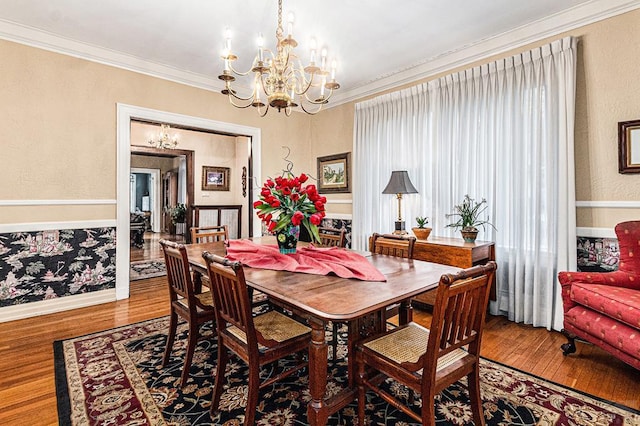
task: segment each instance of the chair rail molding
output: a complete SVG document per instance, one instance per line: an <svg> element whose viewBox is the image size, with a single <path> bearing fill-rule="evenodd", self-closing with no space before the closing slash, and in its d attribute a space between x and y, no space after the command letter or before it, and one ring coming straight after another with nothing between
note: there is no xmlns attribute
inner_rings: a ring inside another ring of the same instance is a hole
<svg viewBox="0 0 640 426"><path fill-rule="evenodd" d="M617 238L617 237L613 228L606 228L584 227L576 227L576 236L579 237L604 238Z"/></svg>
<svg viewBox="0 0 640 426"><path fill-rule="evenodd" d="M117 199L30 199L22 199L20 200L0 200L0 206L40 206L63 205L117 205Z"/></svg>
<svg viewBox="0 0 640 426"><path fill-rule="evenodd" d="M576 207L579 208L640 208L640 201L576 201Z"/></svg>
<svg viewBox="0 0 640 426"><path fill-rule="evenodd" d="M66 229L78 229L107 228L116 226L116 219L107 219L105 220L95 220L73 221L48 222L32 223L18 223L0 224L0 233L31 232Z"/></svg>

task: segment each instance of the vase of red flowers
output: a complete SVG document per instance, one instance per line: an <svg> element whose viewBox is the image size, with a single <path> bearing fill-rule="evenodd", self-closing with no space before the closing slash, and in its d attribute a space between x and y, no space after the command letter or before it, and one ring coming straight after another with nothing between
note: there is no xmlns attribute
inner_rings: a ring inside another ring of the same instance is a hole
<svg viewBox="0 0 640 426"><path fill-rule="evenodd" d="M301 225L305 227L313 241L319 241L318 227L325 215L325 209L326 197L320 196L315 185L311 184L305 184L309 178L304 173L297 177L286 171L285 175L266 180L260 192L259 200L253 203L253 207L257 210L257 214L267 227L268 231L276 235L281 253L290 254L295 252Z"/></svg>

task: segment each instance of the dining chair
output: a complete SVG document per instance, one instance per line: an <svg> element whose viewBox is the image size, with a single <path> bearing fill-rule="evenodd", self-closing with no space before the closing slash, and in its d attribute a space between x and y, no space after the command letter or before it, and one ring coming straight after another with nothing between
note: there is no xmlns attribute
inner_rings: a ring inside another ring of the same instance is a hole
<svg viewBox="0 0 640 426"><path fill-rule="evenodd" d="M169 359L176 332L178 315L188 322L188 333L187 348L181 378L181 386L185 385L188 379L191 364L197 341L200 336L200 326L206 322L216 320L212 302L212 295L210 291L195 293L186 250L184 245L162 239L159 242L163 250L166 267L169 290L171 311L170 318L169 333L163 358L162 367L166 366Z"/></svg>
<svg viewBox="0 0 640 426"><path fill-rule="evenodd" d="M413 253L416 240L415 236L388 234L382 234L374 233L370 239L369 244L369 249L372 253L395 256L405 258L413 258Z"/></svg>
<svg viewBox="0 0 640 426"><path fill-rule="evenodd" d="M337 247L344 248L346 245L346 234L344 228L340 229L328 227L318 227L318 232L320 239L320 245L324 247ZM335 361L337 357L337 350L338 340L337 336L340 323L334 321L332 324L332 348L333 360Z"/></svg>
<svg viewBox="0 0 640 426"><path fill-rule="evenodd" d="M255 413L260 389L284 378L307 366L309 362L300 357L302 353L307 352L311 337L311 329L297 321L277 311L272 310L254 317L252 313L252 307L242 265L205 251L203 257L207 265L207 270L212 287L216 318L218 339L218 358L212 398L211 411L212 416L218 409L224 382L225 371L229 356L228 349L246 363L249 369L248 386L248 393L244 424L250 425L254 424ZM297 362L291 367L260 382L260 370L262 366L269 364L292 354L298 354Z"/></svg>
<svg viewBox="0 0 640 426"><path fill-rule="evenodd" d="M356 379L358 387L358 417L360 426L365 424L366 390L372 390L386 401L404 412L424 425L435 425L435 398L442 390L466 376L474 424L484 426L479 378L479 355L490 287L497 264L491 261L487 264L463 270L456 274L444 274L438 284L436 301L430 329L411 322L379 335L364 339L356 345ZM421 394L422 402L420 414L412 410L390 392L381 387L388 377Z"/></svg>
<svg viewBox="0 0 640 426"><path fill-rule="evenodd" d="M341 229L326 227L318 227L318 232L320 239L320 245L326 247L340 247L344 248L346 245L346 237L345 228Z"/></svg>
<svg viewBox="0 0 640 426"><path fill-rule="evenodd" d="M228 234L228 229L227 225L222 225L218 226L198 227L190 227L191 237L191 243L204 243L211 242L224 241L229 239Z"/></svg>
<svg viewBox="0 0 640 426"><path fill-rule="evenodd" d="M369 251L373 253L411 259L413 258L413 253L416 240L416 236L389 234L382 234L374 233L370 238L369 245ZM388 320L399 314L399 303L386 308L385 319ZM387 325L394 325L390 323Z"/></svg>

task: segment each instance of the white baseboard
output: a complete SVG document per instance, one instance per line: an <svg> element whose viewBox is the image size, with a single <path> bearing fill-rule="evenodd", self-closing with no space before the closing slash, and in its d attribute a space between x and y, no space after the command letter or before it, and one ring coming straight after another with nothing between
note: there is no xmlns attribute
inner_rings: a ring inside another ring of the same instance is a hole
<svg viewBox="0 0 640 426"><path fill-rule="evenodd" d="M640 201L576 201L576 208L618 208L627 209L640 208Z"/></svg>
<svg viewBox="0 0 640 426"><path fill-rule="evenodd" d="M0 322L6 322L43 315L74 309L105 303L111 302L116 300L116 289L108 289L84 294L63 297L18 305L0 308Z"/></svg>

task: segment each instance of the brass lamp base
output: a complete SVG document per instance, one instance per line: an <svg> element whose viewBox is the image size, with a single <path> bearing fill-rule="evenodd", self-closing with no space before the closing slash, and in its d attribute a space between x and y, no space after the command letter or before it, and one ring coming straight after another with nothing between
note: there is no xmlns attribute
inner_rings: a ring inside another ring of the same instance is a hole
<svg viewBox="0 0 640 426"><path fill-rule="evenodd" d="M398 235L404 235L409 233L405 230L405 221L396 221L395 224L395 229L393 233L393 234Z"/></svg>

